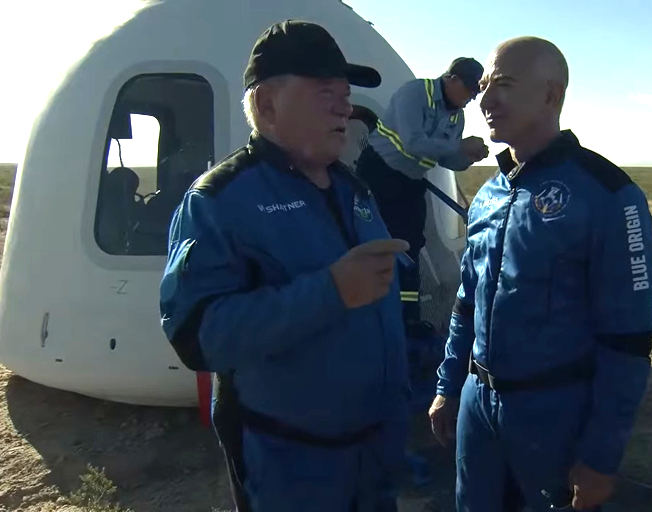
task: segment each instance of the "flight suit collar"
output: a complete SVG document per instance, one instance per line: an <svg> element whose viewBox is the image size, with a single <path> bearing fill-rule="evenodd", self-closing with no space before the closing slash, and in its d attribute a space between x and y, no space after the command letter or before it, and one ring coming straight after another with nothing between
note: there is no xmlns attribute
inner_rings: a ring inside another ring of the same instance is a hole
<svg viewBox="0 0 652 512"><path fill-rule="evenodd" d="M513 179L525 166L529 169L553 166L563 161L575 152L581 147L577 138L571 130L562 130L557 138L550 143L545 149L538 153L528 161L520 165L515 162L512 158L509 149L503 151L496 156L500 171L510 179Z"/></svg>
<svg viewBox="0 0 652 512"><path fill-rule="evenodd" d="M294 174L299 173L298 169L292 164L286 151L279 146L257 132L252 132L249 138L248 145L249 152L260 157L269 163L275 168L280 171L292 173Z"/></svg>
<svg viewBox="0 0 652 512"><path fill-rule="evenodd" d="M250 153L257 155L268 162L277 170L299 176L305 177L300 171L291 161L286 151L282 148L257 132L253 132L249 138L248 146ZM329 171L343 176L348 179L356 191L365 195L369 195L369 188L355 174L347 165L337 160L328 167Z"/></svg>

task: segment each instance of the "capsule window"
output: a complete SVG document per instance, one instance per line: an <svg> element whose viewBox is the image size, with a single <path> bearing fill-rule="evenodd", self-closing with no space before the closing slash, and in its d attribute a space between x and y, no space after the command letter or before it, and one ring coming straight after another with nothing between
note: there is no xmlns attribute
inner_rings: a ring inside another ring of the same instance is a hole
<svg viewBox="0 0 652 512"><path fill-rule="evenodd" d="M207 80L195 74L146 74L132 78L119 90L107 132L106 145L102 167L95 223L95 239L102 250L112 255L166 255L170 220L189 186L214 163L214 102L213 91Z"/></svg>

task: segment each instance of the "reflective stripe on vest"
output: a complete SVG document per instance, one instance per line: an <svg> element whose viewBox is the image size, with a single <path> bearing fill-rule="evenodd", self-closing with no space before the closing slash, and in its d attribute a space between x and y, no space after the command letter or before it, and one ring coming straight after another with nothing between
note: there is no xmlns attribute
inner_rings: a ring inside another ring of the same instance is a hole
<svg viewBox="0 0 652 512"><path fill-rule="evenodd" d="M429 108L434 108L434 102L433 98L434 92L434 84L432 79L424 79L424 81L426 92L427 99Z"/></svg>
<svg viewBox="0 0 652 512"><path fill-rule="evenodd" d="M404 302L418 302L419 298L418 297L418 292L414 291L401 291L400 293L401 301Z"/></svg>
<svg viewBox="0 0 652 512"><path fill-rule="evenodd" d="M379 119L377 123L377 132L388 139L395 147L398 151L408 158L417 161L419 165L429 169L435 166L436 162L427 158L418 159L406 151L398 134L385 126Z"/></svg>
<svg viewBox="0 0 652 512"><path fill-rule="evenodd" d="M428 169L436 166L437 162L426 157L419 159L406 151L403 143L398 134L385 126L383 124L379 119L377 123L377 131L391 142L399 152L408 158L417 161L419 165ZM425 91L429 108L435 108L433 96L434 94L434 83L432 79L424 79Z"/></svg>

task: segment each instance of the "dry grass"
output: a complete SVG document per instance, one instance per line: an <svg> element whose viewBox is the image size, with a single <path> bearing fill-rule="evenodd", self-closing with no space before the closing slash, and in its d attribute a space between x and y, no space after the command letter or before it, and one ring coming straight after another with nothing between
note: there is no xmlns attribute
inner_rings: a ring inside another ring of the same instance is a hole
<svg viewBox="0 0 652 512"><path fill-rule="evenodd" d="M460 186L463 192L470 202L477 191L486 181L490 177L495 173L497 168L494 166L473 166L468 170L458 174ZM648 167L626 167L623 168L642 189L646 193L651 210L652 210L652 168Z"/></svg>
<svg viewBox="0 0 652 512"><path fill-rule="evenodd" d="M11 164L0 164L0 218L8 218L12 196L15 171L15 165Z"/></svg>
<svg viewBox="0 0 652 512"><path fill-rule="evenodd" d="M124 509L118 504L114 503L114 496L117 490L116 486L106 477L104 469L98 469L89 464L87 473L80 476L81 485L78 490L72 493L67 501L74 505L81 507L86 512L134 512L128 509Z"/></svg>
<svg viewBox="0 0 652 512"><path fill-rule="evenodd" d="M488 166L473 166L466 171L457 174L458 182L463 193L469 202L469 204L481 186L496 172L497 168Z"/></svg>

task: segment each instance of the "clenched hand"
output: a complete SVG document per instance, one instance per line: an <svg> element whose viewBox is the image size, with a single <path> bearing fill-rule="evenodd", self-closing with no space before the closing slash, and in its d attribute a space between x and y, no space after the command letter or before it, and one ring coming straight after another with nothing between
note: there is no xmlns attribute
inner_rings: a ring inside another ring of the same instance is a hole
<svg viewBox="0 0 652 512"><path fill-rule="evenodd" d="M477 162L487 157L489 153L489 150L482 138L475 136L469 136L471 137L464 138L461 142L461 151L469 157L473 162Z"/></svg>
<svg viewBox="0 0 652 512"><path fill-rule="evenodd" d="M455 439L456 427L456 417L459 407L459 399L455 398L448 398L441 395L437 395L432 404L429 410L429 416L431 420L431 427L436 439L442 446L446 447L451 440Z"/></svg>
<svg viewBox="0 0 652 512"><path fill-rule="evenodd" d="M357 246L348 251L343 257L331 266L330 270L339 293L347 308L351 309L361 307L371 303L387 295L394 277L395 254L409 250L409 245L406 241L398 239L386 239L384 240L374 240Z"/></svg>
<svg viewBox="0 0 652 512"><path fill-rule="evenodd" d="M615 480L613 476L600 473L581 463L577 463L570 472L569 479L570 487L574 495L572 503L573 508L577 510L589 510L605 503L614 492Z"/></svg>

